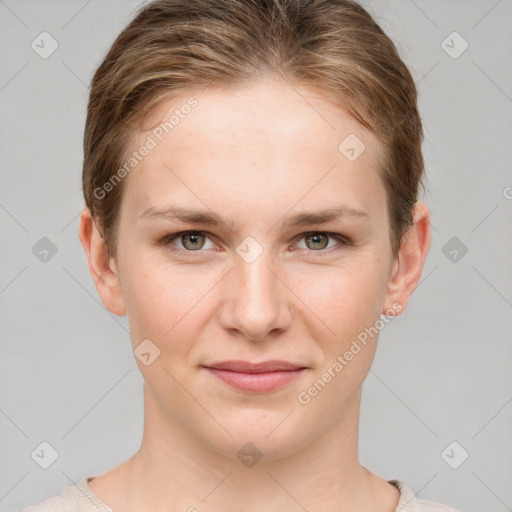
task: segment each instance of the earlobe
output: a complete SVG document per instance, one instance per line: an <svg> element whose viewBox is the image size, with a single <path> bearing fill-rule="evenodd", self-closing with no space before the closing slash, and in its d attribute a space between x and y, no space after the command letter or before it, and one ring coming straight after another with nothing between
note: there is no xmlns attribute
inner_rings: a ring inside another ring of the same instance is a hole
<svg viewBox="0 0 512 512"><path fill-rule="evenodd" d="M93 219L89 209L85 206L81 213L78 234L87 258L89 270L97 289L99 295L105 307L112 313L119 316L126 316L126 310L120 284L119 273L114 258L109 257L107 247L94 219Z"/></svg>
<svg viewBox="0 0 512 512"><path fill-rule="evenodd" d="M386 311L394 310L401 314L405 309L411 295L416 288L419 281L430 244L430 215L429 210L425 203L421 202L416 202L414 209L413 224L404 236L397 258L393 264L393 267L388 285L384 307L382 313L387 315Z"/></svg>

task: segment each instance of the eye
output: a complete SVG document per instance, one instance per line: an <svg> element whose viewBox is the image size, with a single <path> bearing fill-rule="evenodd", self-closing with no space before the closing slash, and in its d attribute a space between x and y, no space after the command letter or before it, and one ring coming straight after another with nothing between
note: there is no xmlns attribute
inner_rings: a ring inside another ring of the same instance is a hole
<svg viewBox="0 0 512 512"><path fill-rule="evenodd" d="M209 239L206 233L201 231L188 231L186 232L182 232L165 237L161 242L161 244L167 246L172 245L183 251L190 252L200 252L201 249L209 249L217 247L211 242L205 246L205 241Z"/></svg>
<svg viewBox="0 0 512 512"><path fill-rule="evenodd" d="M325 249L332 248L332 245L329 245L329 239L333 240L337 240L341 246L345 245L349 245L349 241L341 235L333 233L323 232L310 232L301 235L301 240L305 240L306 249L310 249L314 252L319 252Z"/></svg>

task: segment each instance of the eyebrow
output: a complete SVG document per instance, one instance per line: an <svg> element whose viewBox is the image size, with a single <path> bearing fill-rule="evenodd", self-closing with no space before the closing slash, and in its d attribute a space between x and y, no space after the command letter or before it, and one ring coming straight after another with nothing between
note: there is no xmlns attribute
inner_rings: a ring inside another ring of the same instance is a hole
<svg viewBox="0 0 512 512"><path fill-rule="evenodd" d="M139 218L142 219L160 217L170 220L177 220L185 223L215 226L222 226L230 230L234 230L234 226L212 211L188 210L184 208L176 206L170 206L162 209L152 207L144 211ZM305 212L297 214L291 217L284 217L279 223L283 226L296 226L314 224L321 224L340 219L344 217L361 218L368 218L368 213L362 210L343 205L337 207L315 212Z"/></svg>

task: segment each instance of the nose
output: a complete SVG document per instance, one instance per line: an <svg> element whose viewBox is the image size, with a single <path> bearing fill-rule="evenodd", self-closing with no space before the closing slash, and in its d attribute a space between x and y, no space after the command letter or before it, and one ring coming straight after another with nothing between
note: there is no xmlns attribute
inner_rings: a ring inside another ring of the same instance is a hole
<svg viewBox="0 0 512 512"><path fill-rule="evenodd" d="M221 324L224 329L254 342L271 338L285 331L290 327L293 315L292 293L287 289L285 276L275 263L269 251L265 251L250 263L237 256L235 260L234 267L227 277L228 281L225 285L224 294L219 319Z"/></svg>

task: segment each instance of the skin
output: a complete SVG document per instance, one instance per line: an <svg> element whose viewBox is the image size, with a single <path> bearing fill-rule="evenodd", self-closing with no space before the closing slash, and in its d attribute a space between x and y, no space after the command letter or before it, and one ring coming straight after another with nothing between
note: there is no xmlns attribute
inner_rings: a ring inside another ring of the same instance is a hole
<svg viewBox="0 0 512 512"><path fill-rule="evenodd" d="M393 512L400 494L395 487L360 465L358 458L358 429L361 389L375 354L377 335L306 405L297 401L298 394L307 389L342 355L361 332L395 307L403 312L418 282L430 243L429 210L423 202L416 203L414 223L404 238L398 258L392 258L385 188L377 172L382 149L377 139L340 108L307 86L266 79L238 89L211 88L193 94L199 104L128 174L121 206L116 258L110 256L87 207L82 211L79 234L97 290L107 310L117 315L128 315L133 349L149 338L161 353L148 367L135 359L144 379L144 435L139 451L124 463L88 482L92 491L117 512L166 510L215 511L223 510L266 511L299 510ZM200 365L234 358L253 362L279 358L307 367L298 378L274 392L248 393L231 388ZM140 218L144 210L172 205L216 213L232 227L199 225L161 218ZM348 216L322 224L291 226L282 222L297 213L323 210L343 204L367 212L365 217ZM367 147L355 161L349 161L337 148L348 134L355 134ZM152 113L148 126L168 118L188 97L168 100ZM263 252L249 264L235 250L247 237L254 237ZM247 468L236 454L249 441L263 454L259 463ZM166 246L159 243L165 236L189 230L206 231L206 239L177 238ZM347 245L325 235L308 243L305 233L338 233L351 241ZM135 135L132 148L139 148L151 130Z"/></svg>

